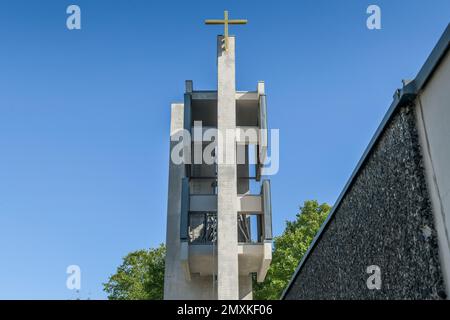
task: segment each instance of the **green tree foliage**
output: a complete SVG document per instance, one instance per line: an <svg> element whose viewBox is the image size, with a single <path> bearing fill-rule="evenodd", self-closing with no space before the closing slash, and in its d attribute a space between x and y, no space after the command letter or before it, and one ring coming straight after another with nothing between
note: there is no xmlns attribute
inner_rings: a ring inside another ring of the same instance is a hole
<svg viewBox="0 0 450 320"><path fill-rule="evenodd" d="M274 248L271 265L268 271L265 281L262 283L255 283L254 288L254 298L262 300L265 299L279 299L284 289L287 285L293 274L298 264L309 247L313 239L328 215L331 209L329 205L325 203L319 205L317 201L312 200L305 201L299 212L296 216L296 221L286 221L286 227L282 235L274 238Z"/></svg>
<svg viewBox="0 0 450 320"><path fill-rule="evenodd" d="M164 244L157 248L148 250L141 250L130 253L124 258L122 263L118 268L115 274L112 275L107 282L103 284L104 290L108 295L108 299L115 300L158 300L163 299L164 267L165 263L165 254L166 250Z"/></svg>

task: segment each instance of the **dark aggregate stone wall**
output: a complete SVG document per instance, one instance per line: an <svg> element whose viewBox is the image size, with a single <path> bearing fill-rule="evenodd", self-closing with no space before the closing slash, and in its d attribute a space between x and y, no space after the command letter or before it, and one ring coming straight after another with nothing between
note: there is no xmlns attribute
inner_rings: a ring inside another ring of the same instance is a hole
<svg viewBox="0 0 450 320"><path fill-rule="evenodd" d="M425 180L421 153L415 123L414 109L411 105L399 109L387 125L384 131L339 207L287 293L284 299L440 299L445 297L445 291L439 263L436 232L434 228L432 213ZM366 282L370 274L366 273L366 268L371 265L378 265L381 270L382 286L380 290L368 290Z"/></svg>

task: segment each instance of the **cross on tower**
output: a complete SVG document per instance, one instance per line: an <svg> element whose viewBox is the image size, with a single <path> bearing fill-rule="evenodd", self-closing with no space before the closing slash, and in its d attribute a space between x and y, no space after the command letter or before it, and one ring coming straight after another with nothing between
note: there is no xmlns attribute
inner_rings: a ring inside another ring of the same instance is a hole
<svg viewBox="0 0 450 320"><path fill-rule="evenodd" d="M205 20L205 24L210 25L216 25L223 24L224 26L225 49L225 51L228 51L228 26L229 24L238 25L243 24L247 24L248 21L245 19L228 20L228 11L224 10L224 19L222 20Z"/></svg>

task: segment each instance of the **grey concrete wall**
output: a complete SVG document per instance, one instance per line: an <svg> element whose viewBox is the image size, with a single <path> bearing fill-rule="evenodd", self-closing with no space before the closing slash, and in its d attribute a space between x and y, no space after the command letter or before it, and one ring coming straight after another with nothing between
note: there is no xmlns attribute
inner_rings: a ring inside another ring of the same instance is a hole
<svg viewBox="0 0 450 320"><path fill-rule="evenodd" d="M181 299L181 296L177 295L178 291L174 289L180 285L185 283L184 274L180 261L180 228L181 194L181 181L184 174L184 166L174 164L170 159L169 153L169 180L167 210L166 250L165 267L164 292L164 299ZM179 131L183 129L183 114L184 104L171 104L171 111L170 137L174 137ZM177 143L175 141L170 141L170 154Z"/></svg>
<svg viewBox="0 0 450 320"><path fill-rule="evenodd" d="M374 146L367 160L359 172L312 251L295 278L292 285L285 295L285 299L439 299L445 297L445 288L439 258L438 242L429 195L427 188L421 151L417 130L414 105L398 109L387 125L379 140ZM381 268L382 285L380 290L369 290L366 283L369 276L365 269L373 264Z"/></svg>
<svg viewBox="0 0 450 320"><path fill-rule="evenodd" d="M252 277L251 273L250 275L244 276L239 276L239 299L242 300L252 300L253 298Z"/></svg>
<svg viewBox="0 0 450 320"><path fill-rule="evenodd" d="M434 214L439 243L441 263L447 290L447 296L450 297L450 185L450 89L450 54L447 53L432 78L427 84L424 89L418 96L416 100L416 112L420 139L424 157L424 162L426 169L426 174L432 206Z"/></svg>

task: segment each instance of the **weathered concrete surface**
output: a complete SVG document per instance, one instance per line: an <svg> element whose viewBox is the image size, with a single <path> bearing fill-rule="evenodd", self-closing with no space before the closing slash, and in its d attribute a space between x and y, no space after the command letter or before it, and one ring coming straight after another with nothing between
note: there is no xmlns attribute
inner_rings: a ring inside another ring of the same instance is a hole
<svg viewBox="0 0 450 320"><path fill-rule="evenodd" d="M222 140L230 129L235 130L236 126L236 102L235 98L236 94L235 83L235 40L233 36L229 38L229 48L227 52L222 49L222 41L223 37L219 35L217 45L218 89L218 131L222 133L219 137L219 146L217 155L219 160L218 169L218 237L217 241L218 249L218 299L223 300L239 300L239 282L238 251L237 226L237 174L236 163L229 163L227 159L235 159L236 149L235 139L226 144Z"/></svg>
<svg viewBox="0 0 450 320"><path fill-rule="evenodd" d="M174 290L180 283L184 283L184 275L180 261L180 232L179 227L180 223L181 199L181 181L184 174L184 166L174 164L170 159L169 153L169 184L167 216L166 245L167 250L165 264L164 295L164 299L180 299L181 297L177 295L178 290ZM183 129L184 104L172 104L171 109L171 115L170 134L171 138ZM174 141L170 141L170 153L177 143Z"/></svg>
<svg viewBox="0 0 450 320"><path fill-rule="evenodd" d="M450 53L447 52L433 76L424 89L418 96L415 103L418 128L424 159L424 163L426 170L426 176L438 234L441 263L447 291L447 296L450 297L450 172L449 168L450 162L450 94L449 86L450 82Z"/></svg>
<svg viewBox="0 0 450 320"><path fill-rule="evenodd" d="M440 299L446 295L439 261L437 237L425 179L422 157L418 139L413 106L400 108L385 128L384 132L346 194L337 210L285 296L286 299ZM366 267L376 265L381 268L382 290L368 290L366 282L369 276L366 272Z"/></svg>
<svg viewBox="0 0 450 320"><path fill-rule="evenodd" d="M240 276L239 279L239 299L242 300L252 300L253 298L252 285L252 275L250 274L246 276Z"/></svg>

